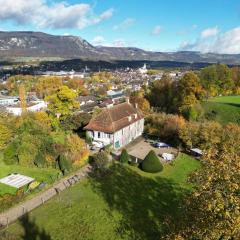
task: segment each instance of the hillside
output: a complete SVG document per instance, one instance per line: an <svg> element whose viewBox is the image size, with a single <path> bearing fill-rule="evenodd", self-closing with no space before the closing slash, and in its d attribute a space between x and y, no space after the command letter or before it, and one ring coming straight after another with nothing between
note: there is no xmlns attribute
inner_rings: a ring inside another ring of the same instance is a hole
<svg viewBox="0 0 240 240"><path fill-rule="evenodd" d="M23 57L34 58L49 58L74 59L97 60L109 61L113 60L132 61L139 61L143 60L150 61L170 61L192 63L198 62L199 63L215 63L219 62L233 65L240 64L240 54L220 54L208 53L204 54L199 52L184 51L178 52L152 52L133 47L112 47L94 46L82 38L75 36L57 36L39 32L0 32L0 56L1 60L10 60Z"/></svg>
<svg viewBox="0 0 240 240"><path fill-rule="evenodd" d="M205 116L208 120L212 120L220 122L222 124L226 124L230 122L240 124L240 96L228 96L224 97L219 97L213 98L208 101L202 103L202 105L205 111Z"/></svg>

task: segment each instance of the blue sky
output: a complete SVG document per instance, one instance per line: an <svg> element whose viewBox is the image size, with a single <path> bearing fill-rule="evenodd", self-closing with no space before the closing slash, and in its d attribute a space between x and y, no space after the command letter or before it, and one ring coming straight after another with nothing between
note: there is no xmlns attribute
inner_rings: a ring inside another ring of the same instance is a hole
<svg viewBox="0 0 240 240"><path fill-rule="evenodd" d="M53 34L62 35L67 34L80 36L95 45L118 46L133 46L142 48L148 50L163 51L192 50L206 52L229 53L240 53L240 0L234 0L157 0L81 0L67 0L63 1L53 0L0 0L0 29L4 31L19 30L42 31Z"/></svg>

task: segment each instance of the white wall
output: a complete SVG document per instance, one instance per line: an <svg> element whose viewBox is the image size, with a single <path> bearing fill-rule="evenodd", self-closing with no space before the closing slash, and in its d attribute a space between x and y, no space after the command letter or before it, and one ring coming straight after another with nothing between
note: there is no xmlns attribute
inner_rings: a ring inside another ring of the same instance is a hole
<svg viewBox="0 0 240 240"><path fill-rule="evenodd" d="M35 112L43 110L47 108L47 104L43 101L38 101L36 104L27 108L27 111L30 111ZM7 107L6 109L8 112L14 114L12 115L20 116L22 113L22 108L18 107Z"/></svg>
<svg viewBox="0 0 240 240"><path fill-rule="evenodd" d="M144 119L142 119L118 131L113 134L108 134L103 132L93 131L87 131L87 132L91 138L95 141L104 142L102 143L109 144L113 144L113 147L116 148L120 148L128 144L132 141L138 137L142 135L144 127Z"/></svg>

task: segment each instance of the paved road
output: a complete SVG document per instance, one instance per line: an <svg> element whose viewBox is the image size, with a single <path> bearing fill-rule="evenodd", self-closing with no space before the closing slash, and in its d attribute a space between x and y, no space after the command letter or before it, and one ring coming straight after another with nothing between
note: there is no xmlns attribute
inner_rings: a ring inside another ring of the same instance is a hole
<svg viewBox="0 0 240 240"><path fill-rule="evenodd" d="M58 182L56 183L50 188L40 193L31 199L26 201L21 204L14 207L0 214L0 227L3 227L15 221L26 213L30 212L31 211L42 204L61 192L62 191L78 182L83 178L91 171L91 166L89 165L84 166L84 167L73 174L67 177L62 179Z"/></svg>

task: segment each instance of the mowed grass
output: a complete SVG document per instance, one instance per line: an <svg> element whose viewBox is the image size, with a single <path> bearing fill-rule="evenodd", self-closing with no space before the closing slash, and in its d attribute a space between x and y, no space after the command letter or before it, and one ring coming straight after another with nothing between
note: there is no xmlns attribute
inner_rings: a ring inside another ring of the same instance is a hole
<svg viewBox="0 0 240 240"><path fill-rule="evenodd" d="M225 125L226 124L231 122L234 123L240 124L240 96L224 96L222 97L218 97L209 99L209 100L202 103L205 113L205 117L209 120L213 120Z"/></svg>
<svg viewBox="0 0 240 240"><path fill-rule="evenodd" d="M217 97L209 99L209 101L214 102L225 103L236 104L240 105L240 96L220 96L222 97Z"/></svg>
<svg viewBox="0 0 240 240"><path fill-rule="evenodd" d="M0 178L2 178L12 173L17 173L25 175L34 178L36 181L41 182L51 183L57 176L59 172L57 169L49 168L26 167L25 167L18 165L6 165L3 160L3 155L4 154L0 153ZM0 183L0 196L3 195L7 193L11 194L15 194L17 190L16 188L3 184Z"/></svg>
<svg viewBox="0 0 240 240"><path fill-rule="evenodd" d="M193 187L187 181L187 176L193 171L200 167L200 163L196 160L188 156L181 154L175 161L173 165L165 165L163 172L156 174L148 174L143 172L135 167L116 164L112 165L108 173L100 177L92 174L89 178L66 190L16 223L12 225L6 230L1 232L15 239L35 239L40 236L45 236L38 239L67 240L71 239L76 240L81 239L88 240L92 239L97 240L139 239L143 240L152 240L159 239L162 234L166 230L163 224L165 217L170 216L179 221L182 215L181 202L185 194Z"/></svg>

